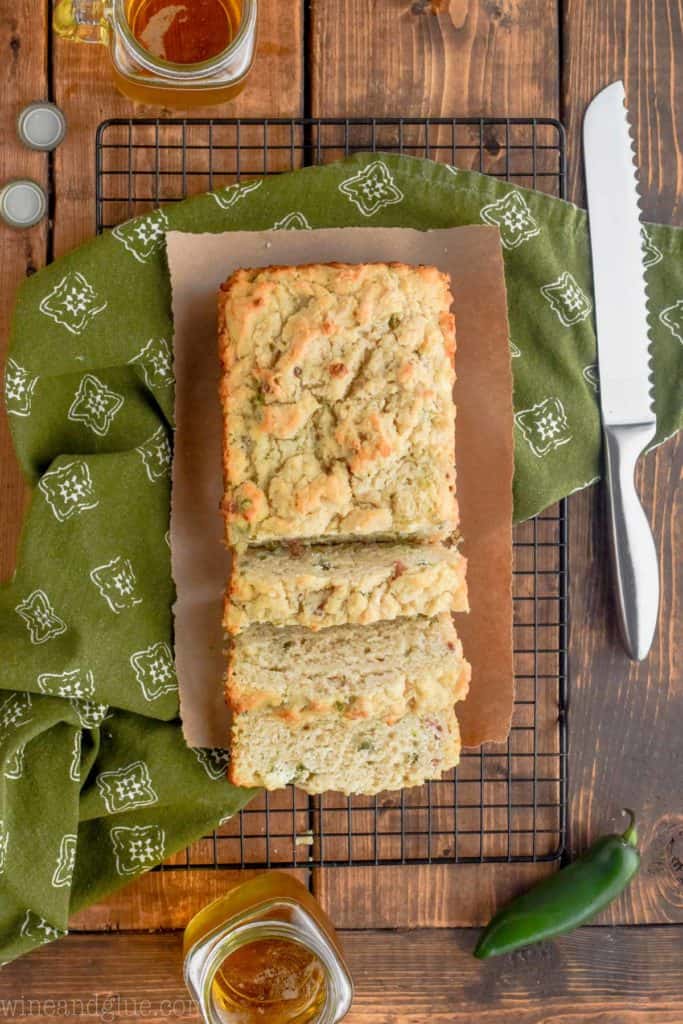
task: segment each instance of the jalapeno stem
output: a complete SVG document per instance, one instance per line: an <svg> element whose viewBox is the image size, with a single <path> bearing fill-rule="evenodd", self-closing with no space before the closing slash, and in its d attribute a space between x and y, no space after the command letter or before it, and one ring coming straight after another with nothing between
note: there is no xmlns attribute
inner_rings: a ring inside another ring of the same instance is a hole
<svg viewBox="0 0 683 1024"><path fill-rule="evenodd" d="M627 828L622 835L623 841L635 847L636 847L638 838L637 831L635 824L635 813L630 809L624 808L621 812L628 815L630 820Z"/></svg>

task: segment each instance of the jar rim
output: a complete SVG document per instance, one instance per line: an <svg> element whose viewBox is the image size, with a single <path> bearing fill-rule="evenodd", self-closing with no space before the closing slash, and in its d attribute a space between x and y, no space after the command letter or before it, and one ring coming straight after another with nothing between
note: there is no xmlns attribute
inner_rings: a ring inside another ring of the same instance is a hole
<svg viewBox="0 0 683 1024"><path fill-rule="evenodd" d="M316 922L309 918L306 932L298 924L274 918L247 919L226 931L224 926L220 926L197 940L185 955L184 970L185 982L208 1024L219 1024L213 997L213 983L220 967L227 957L246 945L266 939L277 938L296 943L314 954L323 967L326 984L325 1002L316 1024L335 1024L351 1007L352 987L348 974L343 970ZM192 970L193 960L204 953L204 958L195 974ZM272 901L273 906L294 902L286 899Z"/></svg>
<svg viewBox="0 0 683 1024"><path fill-rule="evenodd" d="M130 28L125 10L126 0L114 0L112 13L115 28L125 47L140 63L147 71L164 73L177 79L188 80L205 77L206 73L221 70L248 42L251 33L255 27L257 0L241 0L242 11L239 28L227 47L214 56L203 61L187 64L170 61L153 55L138 41Z"/></svg>

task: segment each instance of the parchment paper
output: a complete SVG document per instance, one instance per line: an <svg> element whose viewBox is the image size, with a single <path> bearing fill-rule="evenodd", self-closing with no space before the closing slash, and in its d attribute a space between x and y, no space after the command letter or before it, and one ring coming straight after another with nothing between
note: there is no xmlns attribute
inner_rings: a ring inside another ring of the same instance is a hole
<svg viewBox="0 0 683 1024"><path fill-rule="evenodd" d="M219 371L216 330L216 294L221 283L238 267L336 261L361 262L398 260L413 264L432 264L451 274L457 339L455 395L458 407L456 429L457 488L468 573L471 612L454 617L473 671L470 695L456 707L465 747L505 739L509 730L513 696L511 565L513 443L512 388L503 262L497 229L481 225L425 232L408 229L345 228L304 231L229 232L221 234L166 233L175 329L176 423L171 520L172 569L177 591L175 610L175 651L184 734L189 746L227 746L229 721L222 693L226 661L221 623L223 593L229 573L229 555L223 545L223 524L218 510L222 494L221 417L218 396Z"/></svg>

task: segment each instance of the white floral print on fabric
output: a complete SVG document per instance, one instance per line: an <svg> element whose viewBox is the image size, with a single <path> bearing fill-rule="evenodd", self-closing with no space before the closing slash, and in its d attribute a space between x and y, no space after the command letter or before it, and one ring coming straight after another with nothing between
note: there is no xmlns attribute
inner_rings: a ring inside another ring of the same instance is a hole
<svg viewBox="0 0 683 1024"><path fill-rule="evenodd" d="M38 380L38 376L33 376L13 359L9 358L6 365L4 383L7 414L26 417L30 414L34 389Z"/></svg>
<svg viewBox="0 0 683 1024"><path fill-rule="evenodd" d="M12 694L0 704L0 743L4 742L7 737L13 735L17 729L29 724L32 720L30 713L32 706L32 702L30 694L23 692L18 692Z"/></svg>
<svg viewBox="0 0 683 1024"><path fill-rule="evenodd" d="M23 776L25 753L25 745L21 745L15 750L6 763L4 774L5 779L12 780L18 780Z"/></svg>
<svg viewBox="0 0 683 1024"><path fill-rule="evenodd" d="M82 728L91 729L99 727L107 717L110 717L110 710L108 705L90 700L83 700L72 698L70 702L78 718Z"/></svg>
<svg viewBox="0 0 683 1024"><path fill-rule="evenodd" d="M99 792L104 802L108 813L112 814L158 803L158 796L154 789L147 764L143 761L139 760L119 769L102 772L96 777L96 784Z"/></svg>
<svg viewBox="0 0 683 1024"><path fill-rule="evenodd" d="M130 827L116 826L111 829L110 833L117 873L121 876L132 876L147 870L164 859L165 853L165 831L156 825Z"/></svg>
<svg viewBox="0 0 683 1024"><path fill-rule="evenodd" d="M23 692L18 692L12 694L0 704L0 743L19 728L29 723L32 719L29 713L32 707L32 700L30 694Z"/></svg>
<svg viewBox="0 0 683 1024"><path fill-rule="evenodd" d="M0 818L0 875L4 872L9 844L9 832L3 820Z"/></svg>
<svg viewBox="0 0 683 1024"><path fill-rule="evenodd" d="M173 354L169 342L164 338L150 338L135 356L129 361L129 365L139 365L142 370L146 384L151 389L168 386L174 383L173 362Z"/></svg>
<svg viewBox="0 0 683 1024"><path fill-rule="evenodd" d="M549 397L529 408L516 413L514 419L535 456L540 458L549 452L566 444L572 439L564 407L559 398Z"/></svg>
<svg viewBox="0 0 683 1024"><path fill-rule="evenodd" d="M99 502L94 490L88 466L84 461L74 461L44 474L37 485L45 497L56 519L62 522L83 511L95 508Z"/></svg>
<svg viewBox="0 0 683 1024"><path fill-rule="evenodd" d="M94 318L107 308L107 301L103 300L80 272L69 271L48 295L44 297L39 306L40 312L75 335L80 335Z"/></svg>
<svg viewBox="0 0 683 1024"><path fill-rule="evenodd" d="M683 344L683 299L681 299L661 312L659 318L660 322L665 326L677 340Z"/></svg>
<svg viewBox="0 0 683 1024"><path fill-rule="evenodd" d="M354 175L341 183L338 187L340 192L346 196L357 208L364 217L371 217L385 207L399 203L403 200L404 196L386 165L380 160L376 160L366 166Z"/></svg>
<svg viewBox="0 0 683 1024"><path fill-rule="evenodd" d="M108 433L114 418L124 403L123 396L111 390L93 374L85 374L80 383L68 412L68 419L74 422L81 422L99 436L104 436Z"/></svg>
<svg viewBox="0 0 683 1024"><path fill-rule="evenodd" d="M20 935L40 944L44 944L62 937L68 933L66 931L50 925L43 917L28 909L20 929Z"/></svg>
<svg viewBox="0 0 683 1024"><path fill-rule="evenodd" d="M172 450L166 432L163 427L159 427L149 439L136 449L142 460L146 474L151 483L168 476L172 462Z"/></svg>
<svg viewBox="0 0 683 1024"><path fill-rule="evenodd" d="M230 757L229 751L224 748L192 748L197 759L204 769L209 778L213 780L220 780L225 778L227 767L229 763Z"/></svg>
<svg viewBox="0 0 683 1024"><path fill-rule="evenodd" d="M527 203L523 196L518 191L511 191L501 199L482 208L480 214L482 220L488 224L499 228L502 247L508 250L513 250L540 234L540 226L532 216Z"/></svg>
<svg viewBox="0 0 683 1024"><path fill-rule="evenodd" d="M121 556L116 556L107 563L93 569L90 573L90 577L112 612L117 614L142 602L142 598L136 593L137 579L130 560Z"/></svg>
<svg viewBox="0 0 683 1024"><path fill-rule="evenodd" d="M557 316L562 325L568 327L579 323L588 318L592 312L592 303L569 272L564 272L556 281L541 287L541 293Z"/></svg>
<svg viewBox="0 0 683 1024"><path fill-rule="evenodd" d="M25 622L29 635L30 642L35 645L40 645L66 632L68 626L56 613L47 595L41 590L35 590L16 606L15 610Z"/></svg>
<svg viewBox="0 0 683 1024"><path fill-rule="evenodd" d="M149 214L129 220L113 229L112 234L138 262L145 263L163 247L165 234L168 227L168 218L163 210L159 209Z"/></svg>
<svg viewBox="0 0 683 1024"><path fill-rule="evenodd" d="M522 353L518 346L517 346L511 339L509 343L510 347L511 358L517 358L521 357Z"/></svg>
<svg viewBox="0 0 683 1024"><path fill-rule="evenodd" d="M582 372L582 376L589 385L596 393L599 392L599 373L597 363L586 365Z"/></svg>
<svg viewBox="0 0 683 1024"><path fill-rule="evenodd" d="M150 702L169 692L176 692L178 688L178 683L173 655L167 643L163 642L158 642L145 649L134 653L130 658L130 663L134 671L138 683L146 700Z"/></svg>
<svg viewBox="0 0 683 1024"><path fill-rule="evenodd" d="M69 776L72 781L79 783L81 779L81 764L82 742L82 732L77 730L74 734L74 738L72 752L72 757L69 768Z"/></svg>
<svg viewBox="0 0 683 1024"><path fill-rule="evenodd" d="M37 680L40 691L45 694L65 698L86 699L94 695L94 680L92 672L87 670L76 669L59 673L41 673Z"/></svg>
<svg viewBox="0 0 683 1024"><path fill-rule="evenodd" d="M250 193L258 189L262 185L263 179L256 179L243 183L236 183L215 191L208 193L222 210L228 210Z"/></svg>
<svg viewBox="0 0 683 1024"><path fill-rule="evenodd" d="M67 887L71 886L76 859L77 839L76 834L65 834L61 840L56 865L51 882L52 886L56 888Z"/></svg>
<svg viewBox="0 0 683 1024"><path fill-rule="evenodd" d="M273 230L311 230L311 226L303 213L299 211L293 211L274 223Z"/></svg>
<svg viewBox="0 0 683 1024"><path fill-rule="evenodd" d="M641 231L643 254L643 265L646 270L658 264L663 258L663 254L655 245L646 229L642 226Z"/></svg>

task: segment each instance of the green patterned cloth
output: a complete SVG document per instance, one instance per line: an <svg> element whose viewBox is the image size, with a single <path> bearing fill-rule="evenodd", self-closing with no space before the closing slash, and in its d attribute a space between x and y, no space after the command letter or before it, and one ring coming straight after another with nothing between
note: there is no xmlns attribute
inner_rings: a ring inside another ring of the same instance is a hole
<svg viewBox="0 0 683 1024"><path fill-rule="evenodd" d="M187 750L181 734L172 646L172 600L168 530L173 396L171 296L164 252L164 230L209 231L366 225L438 228L482 222L499 226L505 253L515 386L516 430L515 515L521 520L599 477L600 442L586 214L569 204L470 172L411 158L364 155L342 163L239 184L155 211L85 245L27 280L18 295L5 393L18 457L34 491L15 576L0 594L0 776L0 960L6 961L65 931L69 912L103 896L235 813L253 794L225 782L225 750ZM670 227L646 228L652 318L659 443L680 428L683 349L683 233Z"/></svg>

